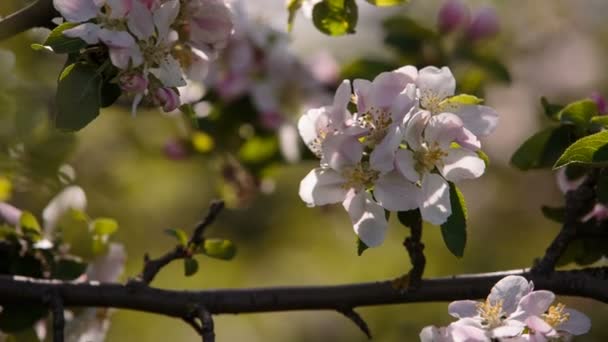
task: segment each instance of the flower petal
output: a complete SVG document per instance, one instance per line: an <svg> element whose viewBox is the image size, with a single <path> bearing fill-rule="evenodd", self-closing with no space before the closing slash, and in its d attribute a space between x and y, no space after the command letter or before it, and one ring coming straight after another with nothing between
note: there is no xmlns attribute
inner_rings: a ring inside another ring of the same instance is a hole
<svg viewBox="0 0 608 342"><path fill-rule="evenodd" d="M525 321L526 325L535 332L542 335L546 335L552 333L550 332L554 331L553 327L546 322L541 318L538 316L529 316Z"/></svg>
<svg viewBox="0 0 608 342"><path fill-rule="evenodd" d="M409 150L403 149L399 149L396 153L395 157L395 161L397 169L405 178L413 182L417 182L420 181L421 175L416 171L415 167L416 163L413 152Z"/></svg>
<svg viewBox="0 0 608 342"><path fill-rule="evenodd" d="M440 69L433 66L428 66L419 71L416 81L417 86L419 87L421 100L422 105L426 107L426 104L433 102L438 102L450 96L454 95L456 84L455 79L448 67L443 67Z"/></svg>
<svg viewBox="0 0 608 342"><path fill-rule="evenodd" d="M330 107L323 107L319 108L310 109L303 114L298 121L298 131L304 142L314 154L320 157L321 155L321 144L323 137L321 136L326 133L329 122L329 111Z"/></svg>
<svg viewBox="0 0 608 342"><path fill-rule="evenodd" d="M395 98L391 106L390 112L394 123L398 123L403 122L404 118L413 110L416 103L416 89L414 84L408 84L404 90L399 94Z"/></svg>
<svg viewBox="0 0 608 342"><path fill-rule="evenodd" d="M209 0L196 4L192 4L196 2L190 2L191 9L187 10L190 21L191 39L193 44L198 48L205 51L211 49L212 51L219 48L223 48L227 43L233 29L232 15L230 10L224 1L216 0Z"/></svg>
<svg viewBox="0 0 608 342"><path fill-rule="evenodd" d="M402 132L399 125L394 124L388 128L388 132L382 141L377 145L375 147L370 156L370 165L372 169L385 173L394 169L395 165L395 154L402 140Z"/></svg>
<svg viewBox="0 0 608 342"><path fill-rule="evenodd" d="M457 318L474 317L478 315L478 311L477 309L478 305L478 301L468 300L461 300L455 301L450 303L448 307L448 313L452 316Z"/></svg>
<svg viewBox="0 0 608 342"><path fill-rule="evenodd" d="M412 150L420 150L422 141L422 136L428 121L431 117L430 112L426 111L419 111L412 116L408 121L405 127L405 131L404 138L408 145Z"/></svg>
<svg viewBox="0 0 608 342"><path fill-rule="evenodd" d="M449 188L448 183L440 175L434 174L427 174L422 181L422 195L423 201L420 207L421 214L424 219L425 220L435 225L440 225L446 222L451 213L451 208Z"/></svg>
<svg viewBox="0 0 608 342"><path fill-rule="evenodd" d="M464 123L464 127L471 131L474 135L483 137L492 133L498 124L499 117L497 112L491 107L480 105L462 105L453 112L460 117Z"/></svg>
<svg viewBox="0 0 608 342"><path fill-rule="evenodd" d="M416 67L411 65L407 65L392 71L394 72L402 74L408 77L409 78L409 82L414 83L415 83L418 76L418 71Z"/></svg>
<svg viewBox="0 0 608 342"><path fill-rule="evenodd" d="M138 0L133 1L133 11L130 12L127 19L127 25L129 29L135 36L141 40L146 40L153 36L155 28L154 24L153 15L151 11L142 3Z"/></svg>
<svg viewBox="0 0 608 342"><path fill-rule="evenodd" d="M424 133L425 140L431 144L438 143L441 148L445 150L450 147L451 143L455 141L456 137L460 136L463 129L463 124L461 119L457 116L451 113L442 113L437 115L433 115L429 120Z"/></svg>
<svg viewBox="0 0 608 342"><path fill-rule="evenodd" d="M72 22L83 22L93 18L97 16L99 9L95 4L93 0L53 0L53 4L55 8L67 21Z"/></svg>
<svg viewBox="0 0 608 342"><path fill-rule="evenodd" d="M63 31L63 34L68 37L75 38L79 38L89 44L95 44L99 42L99 36L100 28L98 25L91 23L85 23L80 25L79 25L67 30Z"/></svg>
<svg viewBox="0 0 608 342"><path fill-rule="evenodd" d="M511 317L518 320L523 321L530 316L539 316L545 313L555 299L555 296L552 292L544 290L540 290L538 291L533 291L527 294L520 299L518 303L517 308L515 312Z"/></svg>
<svg viewBox="0 0 608 342"><path fill-rule="evenodd" d="M400 94L405 90L407 85L411 82L411 78L402 73L396 72L384 72L375 77L372 83L369 95L370 104L369 105L378 109L382 109L386 110L390 108L397 97Z"/></svg>
<svg viewBox="0 0 608 342"><path fill-rule="evenodd" d="M177 0L171 0L163 3L153 14L154 25L157 29L158 33L158 41L165 41L168 37L171 25L174 23L179 13L180 6L180 2Z"/></svg>
<svg viewBox="0 0 608 342"><path fill-rule="evenodd" d="M50 237L57 223L65 213L72 209L77 210L84 210L87 204L86 194L84 192L81 187L75 186L67 187L53 198L44 209L42 215L44 223L45 235L46 237Z"/></svg>
<svg viewBox="0 0 608 342"><path fill-rule="evenodd" d="M342 123L344 118L343 114L346 110L347 106L350 101L351 97L351 88L350 81L344 80L340 85L336 91L332 107L333 107L333 113L336 114L331 117L334 123Z"/></svg>
<svg viewBox="0 0 608 342"><path fill-rule="evenodd" d="M340 171L347 167L354 166L360 161L363 156L363 146L356 137L350 136L345 134L338 133L334 134L331 134L327 136L322 145L322 164L326 164L333 169Z"/></svg>
<svg viewBox="0 0 608 342"><path fill-rule="evenodd" d="M178 87L185 86L186 82L183 76L183 72L179 63L172 55L168 55L163 59L161 60L158 68L150 69L150 72L156 76L163 84L166 87Z"/></svg>
<svg viewBox="0 0 608 342"><path fill-rule="evenodd" d="M373 83L368 80L362 79L355 79L353 82L354 93L356 97L357 105L358 112L362 114L368 111L370 106L372 105L369 98L370 92Z"/></svg>
<svg viewBox="0 0 608 342"><path fill-rule="evenodd" d="M557 327L557 331L564 331L573 335L581 335L586 333L590 331L591 326L591 322L588 316L587 316L581 312L574 309L568 308L564 310L569 314L568 320Z"/></svg>
<svg viewBox="0 0 608 342"><path fill-rule="evenodd" d="M524 277L518 276L507 276L496 283L493 287L487 299L493 304L502 301L503 311L509 315L515 311L521 298L531 292L532 288L532 283L527 281Z"/></svg>
<svg viewBox="0 0 608 342"><path fill-rule="evenodd" d="M525 326L522 322L521 324L507 325L500 326L496 328L494 328L491 332L491 334L493 338L504 339L517 336L521 334L525 327Z"/></svg>
<svg viewBox="0 0 608 342"><path fill-rule="evenodd" d="M479 177L485 172L485 163L476 153L463 148L451 148L446 151L447 155L436 165L440 172L448 181L457 182L466 179L474 179Z"/></svg>
<svg viewBox="0 0 608 342"><path fill-rule="evenodd" d="M310 207L342 202L345 198L348 191L342 187L346 180L337 172L329 169L316 168L307 174L300 184L299 191L300 198Z"/></svg>
<svg viewBox="0 0 608 342"><path fill-rule="evenodd" d="M351 219L355 231L363 243L369 247L377 247L384 241L388 225L383 208L372 200L371 196L368 192L362 191L357 192L352 188L343 203L344 208L346 209Z"/></svg>
<svg viewBox="0 0 608 342"><path fill-rule="evenodd" d="M396 171L394 171L380 177L376 182L374 189L374 195L377 201L381 206L390 211L402 211L411 210L417 208L420 202L421 189L411 182L406 179Z"/></svg>

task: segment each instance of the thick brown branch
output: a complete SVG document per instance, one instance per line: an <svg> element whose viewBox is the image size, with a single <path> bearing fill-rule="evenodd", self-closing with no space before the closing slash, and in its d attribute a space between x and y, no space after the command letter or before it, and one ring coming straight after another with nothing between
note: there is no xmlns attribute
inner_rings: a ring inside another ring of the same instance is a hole
<svg viewBox="0 0 608 342"><path fill-rule="evenodd" d="M127 309L166 315L178 318L191 317L193 308L203 307L211 314L225 314L271 312L301 310L325 310L338 311L344 308L417 302L449 301L467 299L485 298L494 284L507 275L521 275L533 281L536 289L546 289L560 295L584 297L608 303L608 268L593 268L584 270L568 271L558 271L548 275L544 275L523 270L456 276L432 279L423 279L418 290L402 292L393 288L391 281L332 286L286 287L240 289L223 289L199 291L180 291L156 289L147 286L135 287L121 284L77 283L42 280L16 276L0 276L0 304L18 303L22 305L29 303L44 303L47 294L56 291L60 294L65 306L74 307L109 307Z"/></svg>
<svg viewBox="0 0 608 342"><path fill-rule="evenodd" d="M65 322L63 301L57 291L54 291L48 300L51 309L52 317L53 342L64 342L64 332Z"/></svg>
<svg viewBox="0 0 608 342"><path fill-rule="evenodd" d="M55 10L53 6L52 0L38 0L22 9L0 20L0 40L6 39L32 28L41 27L53 28L55 26L51 20L59 15Z"/></svg>

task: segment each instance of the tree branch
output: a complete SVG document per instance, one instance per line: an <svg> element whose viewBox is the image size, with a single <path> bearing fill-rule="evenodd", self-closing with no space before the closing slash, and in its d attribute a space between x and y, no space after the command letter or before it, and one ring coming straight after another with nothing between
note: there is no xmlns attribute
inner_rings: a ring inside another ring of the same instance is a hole
<svg viewBox="0 0 608 342"><path fill-rule="evenodd" d="M64 342L64 330L65 324L64 309L63 302L61 297L57 291L53 291L49 296L48 301L51 309L52 317L53 342Z"/></svg>
<svg viewBox="0 0 608 342"><path fill-rule="evenodd" d="M54 8L52 0L37 0L26 7L0 20L0 40L4 40L34 27L43 27L52 28L56 25L52 24L52 19L60 16Z"/></svg>
<svg viewBox="0 0 608 342"><path fill-rule="evenodd" d="M410 257L412 265L412 268L409 273L408 289L411 290L417 289L420 285L426 263L426 259L424 253L424 245L421 241L422 237L422 216L418 213L410 228L411 229L411 233L410 237L406 238L404 242L404 245Z"/></svg>

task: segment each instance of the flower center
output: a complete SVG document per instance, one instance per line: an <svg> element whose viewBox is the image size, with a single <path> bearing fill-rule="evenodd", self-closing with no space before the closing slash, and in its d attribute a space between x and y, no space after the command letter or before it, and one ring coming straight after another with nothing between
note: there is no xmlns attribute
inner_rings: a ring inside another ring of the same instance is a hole
<svg viewBox="0 0 608 342"><path fill-rule="evenodd" d="M342 174L346 181L342 186L343 189L359 188L363 188L367 189L371 188L380 175L380 172L375 170L371 169L368 162L361 162L352 168L348 168L344 170Z"/></svg>
<svg viewBox="0 0 608 342"><path fill-rule="evenodd" d="M365 143L369 146L374 146L382 141L386 135L388 127L392 124L393 120L391 116L391 113L383 109L377 109L371 106L371 108L360 117L359 116L358 122L361 126L370 130L369 134L365 139Z"/></svg>
<svg viewBox="0 0 608 342"><path fill-rule="evenodd" d="M561 303L557 303L559 304L553 305L549 308L547 313L542 315L544 320L550 325L555 328L569 320L570 314L564 311L565 309L565 305Z"/></svg>
<svg viewBox="0 0 608 342"><path fill-rule="evenodd" d="M441 108L440 104L443 99L428 89L421 92L420 104L424 109L428 110L432 114L436 114L440 112Z"/></svg>
<svg viewBox="0 0 608 342"><path fill-rule="evenodd" d="M443 157L448 155L441 149L437 143L435 143L430 147L425 143L423 143L418 151L414 151L414 159L416 163L414 167L419 174L423 174L432 171L435 167L436 164L440 162Z"/></svg>
<svg viewBox="0 0 608 342"><path fill-rule="evenodd" d="M500 300L493 304L492 304L488 298L484 303L477 303L477 309L478 313L483 320L483 324L490 328L494 328L502 325L502 322L506 316L506 314L503 310L503 300Z"/></svg>

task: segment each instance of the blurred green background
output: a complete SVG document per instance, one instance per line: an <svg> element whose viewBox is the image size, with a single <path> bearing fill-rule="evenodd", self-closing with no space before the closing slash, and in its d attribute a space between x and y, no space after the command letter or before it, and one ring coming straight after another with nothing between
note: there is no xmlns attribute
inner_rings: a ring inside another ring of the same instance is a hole
<svg viewBox="0 0 608 342"><path fill-rule="evenodd" d="M501 121L498 131L483 142L492 162L481 179L460 185L469 205L469 238L464 258L457 259L444 247L438 227L425 226L423 237L427 259L426 277L526 268L542 253L560 227L541 216L540 205L559 205L563 201L550 172L520 172L507 165L510 156L520 143L545 123L539 114L538 99L542 94L559 103L587 96L595 90L608 94L608 65L604 62L608 51L608 27L605 23L608 2L603 0L512 0L508 1L468 1L472 8L487 4L496 5L500 15L501 33L497 45L512 74L513 83L492 85L485 89L487 102L499 110ZM229 238L238 245L237 258L229 263L200 257L200 272L191 278L184 277L181 263L177 262L164 269L154 282L154 286L175 289L245 288L258 286L339 284L392 278L408 271L411 264L401 242L410 233L391 218L390 233L384 245L357 256L354 235L347 215L340 205L308 209L297 196L298 182L317 162L307 162L281 168L277 174L275 191L255 198L247 208L225 210L208 232L209 237ZM129 255L124 280L140 272L144 252L156 257L173 246L174 241L162 233L165 228L191 229L205 212L209 201L217 196L219 178L217 166L202 154L182 161L169 161L163 152L164 143L179 132L179 122L154 110L140 112L135 119L130 116L127 109L116 105L103 111L99 119L77 134L78 143L68 162L76 169L76 183L86 190L89 201L88 212L96 216L109 216L117 219L121 227L115 239L125 244ZM245 315L222 315L215 318L217 341L365 341L365 337L351 322L334 312L318 311ZM363 56L387 56L390 52L382 44L380 26L381 18L398 13L405 14L432 28L440 1L412 1L411 5L400 8L376 9L360 1L361 17L356 36L335 38L327 37L315 30L310 22L299 16L293 36L295 50L302 56L327 47L342 63ZM24 83L36 86L27 93L10 93L37 105L38 110L18 108L17 115L26 123L44 118L44 110L53 96L55 79L63 63L62 57L30 50L29 44L42 38L44 32L28 32L0 44L17 53L17 74ZM426 303L357 309L370 325L375 341L415 341L420 330L428 324L444 325L451 321L446 303ZM113 315L108 341L200 341L191 328L179 320L120 309ZM591 300L560 298L564 303L588 314L593 324L591 332L575 341L608 341L608 306ZM259 0L249 9L282 28L286 17L281 0ZM39 213L53 192L26 188L15 193L14 202ZM4 0L0 5L0 14L6 15L25 3L18 0Z"/></svg>

